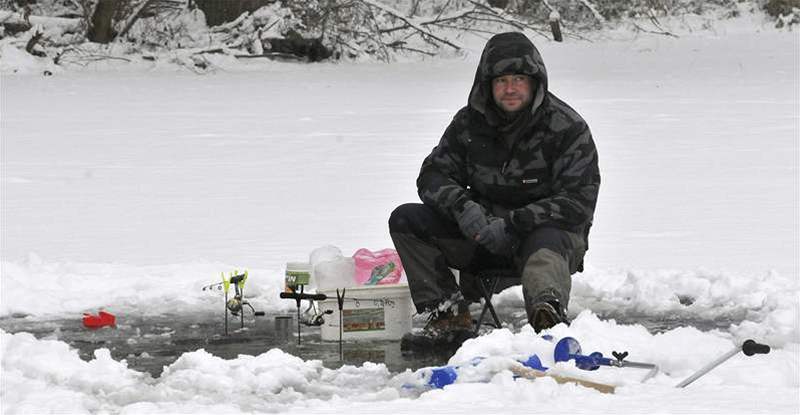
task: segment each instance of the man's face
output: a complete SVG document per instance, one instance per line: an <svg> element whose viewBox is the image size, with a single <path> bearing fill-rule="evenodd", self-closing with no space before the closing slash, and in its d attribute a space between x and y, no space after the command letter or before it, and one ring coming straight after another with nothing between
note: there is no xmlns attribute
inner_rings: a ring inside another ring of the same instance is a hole
<svg viewBox="0 0 800 415"><path fill-rule="evenodd" d="M531 102L532 96L532 82L530 76L519 74L507 75L494 78L491 83L494 101L504 112L515 112L525 107Z"/></svg>

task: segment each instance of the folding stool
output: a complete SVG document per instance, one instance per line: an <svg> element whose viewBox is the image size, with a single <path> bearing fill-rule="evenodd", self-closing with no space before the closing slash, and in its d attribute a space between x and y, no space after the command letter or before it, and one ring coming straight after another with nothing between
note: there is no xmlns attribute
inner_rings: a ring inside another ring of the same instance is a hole
<svg viewBox="0 0 800 415"><path fill-rule="evenodd" d="M492 269L482 270L476 273L474 277L478 279L478 285L481 291L481 295L483 300L483 305L482 310L475 324L474 333L477 334L481 326L486 315L487 311L491 314L495 328L500 328L501 324L500 320L491 301L501 279L515 279L518 281L514 285L518 284L520 277L514 270L506 268Z"/></svg>

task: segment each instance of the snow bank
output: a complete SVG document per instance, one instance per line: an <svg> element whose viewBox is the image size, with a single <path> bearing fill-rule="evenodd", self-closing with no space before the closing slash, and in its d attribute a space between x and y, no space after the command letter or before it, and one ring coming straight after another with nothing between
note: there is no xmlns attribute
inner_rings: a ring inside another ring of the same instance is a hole
<svg viewBox="0 0 800 415"><path fill-rule="evenodd" d="M576 312L587 309L606 316L649 317L659 317L690 322L694 320L716 321L723 320L744 322L731 328L742 338L756 336L775 344L783 344L787 342L800 342L800 281L771 272L756 274L723 273L700 270L604 270L589 268L585 272L574 277L570 309ZM507 290L499 296L500 303L523 305L521 287Z"/></svg>
<svg viewBox="0 0 800 415"><path fill-rule="evenodd" d="M552 343L541 338L527 328L516 334L502 329L465 343L449 363L454 365L465 364L477 356L490 357L441 391L424 388L417 372L389 373L383 364L366 363L359 367L345 366L337 370L326 369L319 361L304 361L274 348L256 356L243 355L227 361L200 350L182 355L156 379L128 368L125 361L113 361L107 349L96 350L94 359L86 363L62 341L38 340L28 333L11 334L1 331L3 386L0 396L4 413L62 412L163 413L313 412L392 413L500 411L516 413L571 412L613 407L615 413L639 412L658 407L660 412L687 411L708 413L795 413L799 407L800 344L792 343L766 354L747 358L740 354L682 391L672 386L734 346L730 335L716 331L704 333L692 328L681 328L653 336L640 326L627 326L600 320L591 312L583 312L569 328L561 325L550 330L555 337L571 336L580 340L585 352L600 351L607 355L613 350L627 350L631 360L657 363L662 372L642 385L643 370L602 368L595 372L582 372L568 363L552 364ZM607 395L571 384L559 385L549 379L530 380L514 378L506 368L513 359L533 354L541 356L543 363L557 373L617 385L617 394Z"/></svg>
<svg viewBox="0 0 800 415"><path fill-rule="evenodd" d="M22 45L22 49L13 42L9 42L7 39L0 41L0 73L5 74L43 74L45 70L54 73L61 72L63 69L53 64L51 59L35 57L24 50L24 45Z"/></svg>
<svg viewBox="0 0 800 415"><path fill-rule="evenodd" d="M2 261L0 265L3 289L0 295L0 316L17 314L48 318L59 315L63 316L101 309L123 312L134 312L149 315L190 308L200 311L217 309L223 292L216 290L201 290L205 286L221 281L221 273L229 274L237 267L218 263L200 263L153 266L138 266L119 264L106 264L46 262L32 254L25 263ZM256 308L268 312L286 311L289 304L278 299L278 294L283 288L284 270L250 269L245 294Z"/></svg>

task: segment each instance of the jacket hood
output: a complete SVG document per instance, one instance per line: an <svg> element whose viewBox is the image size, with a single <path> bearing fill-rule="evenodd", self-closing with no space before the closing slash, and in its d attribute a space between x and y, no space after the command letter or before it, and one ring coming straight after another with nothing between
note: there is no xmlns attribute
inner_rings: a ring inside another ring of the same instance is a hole
<svg viewBox="0 0 800 415"><path fill-rule="evenodd" d="M494 77L513 74L524 74L530 76L535 82L532 102L529 109L532 116L538 111L547 96L547 78L545 66L539 52L533 44L524 34L517 32L508 32L495 35L487 43L482 53L468 101L468 106L484 115L489 123L496 126L504 124L504 113L495 104L492 96L491 81Z"/></svg>

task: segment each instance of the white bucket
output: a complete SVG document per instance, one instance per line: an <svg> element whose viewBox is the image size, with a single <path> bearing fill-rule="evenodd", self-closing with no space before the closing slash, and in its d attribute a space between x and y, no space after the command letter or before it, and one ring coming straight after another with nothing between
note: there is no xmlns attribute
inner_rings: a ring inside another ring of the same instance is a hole
<svg viewBox="0 0 800 415"><path fill-rule="evenodd" d="M343 325L342 340L400 340L405 333L411 332L414 309L407 284L395 284L364 287L354 287L346 289L343 311ZM321 328L321 338L325 341L338 341L340 322L336 290L321 290L329 299L320 302L321 311L331 310L334 314L326 314L324 318L325 322Z"/></svg>

